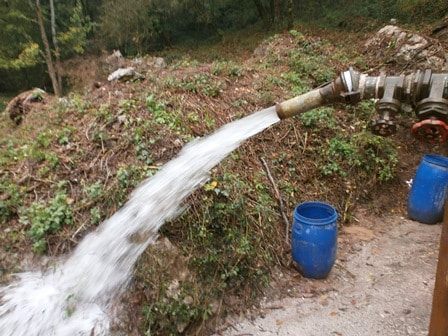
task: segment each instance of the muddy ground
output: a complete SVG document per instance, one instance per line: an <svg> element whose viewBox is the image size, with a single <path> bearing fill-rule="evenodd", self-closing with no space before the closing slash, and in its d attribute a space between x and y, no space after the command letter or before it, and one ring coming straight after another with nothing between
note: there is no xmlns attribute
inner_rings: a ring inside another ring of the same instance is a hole
<svg viewBox="0 0 448 336"><path fill-rule="evenodd" d="M272 288L280 297L276 300L265 298L260 306L249 311L248 315L232 316L218 331L215 336L241 336L270 335L318 336L331 335L341 336L368 335L427 335L430 316L441 225L426 225L394 215L382 218L366 216L365 211L359 211L359 224L340 229L338 258L328 278L324 280L303 279L300 274L292 272L288 274L280 273Z"/></svg>

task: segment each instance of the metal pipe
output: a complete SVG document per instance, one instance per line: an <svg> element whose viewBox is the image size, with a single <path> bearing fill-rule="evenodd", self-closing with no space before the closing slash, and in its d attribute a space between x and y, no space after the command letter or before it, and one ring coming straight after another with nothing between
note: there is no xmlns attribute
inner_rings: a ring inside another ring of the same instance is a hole
<svg viewBox="0 0 448 336"><path fill-rule="evenodd" d="M361 99L360 83L364 83L365 75L363 75L350 69L349 71L345 71L333 81L321 87L276 105L276 111L280 119L285 119L316 108L336 102L355 103L359 102Z"/></svg>
<svg viewBox="0 0 448 336"><path fill-rule="evenodd" d="M325 105L326 103L321 94L319 89L315 89L307 93L300 95L276 105L276 111L280 119L285 119L310 110Z"/></svg>

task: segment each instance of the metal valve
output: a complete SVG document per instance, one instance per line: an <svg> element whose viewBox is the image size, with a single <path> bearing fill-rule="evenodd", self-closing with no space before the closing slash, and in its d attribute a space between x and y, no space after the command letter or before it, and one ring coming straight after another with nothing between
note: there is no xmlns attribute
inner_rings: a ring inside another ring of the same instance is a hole
<svg viewBox="0 0 448 336"><path fill-rule="evenodd" d="M396 116L402 111L404 106L410 106L415 110L415 114L419 121L411 129L412 134L419 140L432 144L439 144L448 140L448 74L433 74L431 70L419 71L400 76L368 76L350 69L342 73L335 80L309 92L276 105L277 115L282 119L325 105L333 103L338 103L354 104L364 99L376 99L375 109L380 118L371 123L371 131L375 134L383 136L389 136L397 132L397 127L394 121Z"/></svg>
<svg viewBox="0 0 448 336"><path fill-rule="evenodd" d="M380 118L372 122L371 127L372 133L383 136L389 136L396 133L397 128L394 122L395 116L399 113L401 104L399 99L402 95L402 89L404 82L404 77L390 77L380 76L378 79L378 90L377 94L381 95L381 98L375 103L375 109L380 116Z"/></svg>
<svg viewBox="0 0 448 336"><path fill-rule="evenodd" d="M432 74L431 70L426 70L422 76L418 86L419 90L415 93L415 99L418 100L415 105L415 114L420 121L412 126L411 131L414 137L421 141L434 145L443 143L448 140L448 79L448 74Z"/></svg>

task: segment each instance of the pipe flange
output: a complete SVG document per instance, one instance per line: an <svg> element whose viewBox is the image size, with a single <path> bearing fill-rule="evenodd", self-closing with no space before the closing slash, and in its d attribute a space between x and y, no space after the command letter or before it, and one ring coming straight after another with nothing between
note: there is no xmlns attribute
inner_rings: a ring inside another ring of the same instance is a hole
<svg viewBox="0 0 448 336"><path fill-rule="evenodd" d="M448 100L442 98L436 99L431 97L422 100L418 103L415 109L415 114L420 120L424 120L432 118L444 120L448 120Z"/></svg>

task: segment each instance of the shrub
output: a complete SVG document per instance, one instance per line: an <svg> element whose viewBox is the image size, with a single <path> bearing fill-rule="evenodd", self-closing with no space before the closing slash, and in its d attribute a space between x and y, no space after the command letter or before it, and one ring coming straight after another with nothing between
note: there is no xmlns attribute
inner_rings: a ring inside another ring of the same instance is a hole
<svg viewBox="0 0 448 336"><path fill-rule="evenodd" d="M73 217L72 210L68 202L68 197L65 190L60 189L56 191L54 198L47 203L40 201L33 202L30 207L21 209L21 222L30 227L28 233L33 242L33 249L36 253L41 254L45 252L47 248L47 243L46 239L48 235L56 233L62 229L64 225L71 225L73 222ZM64 184L62 183L57 186L60 187Z"/></svg>

